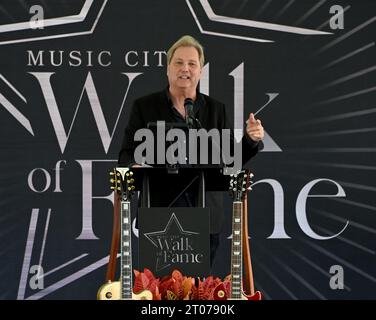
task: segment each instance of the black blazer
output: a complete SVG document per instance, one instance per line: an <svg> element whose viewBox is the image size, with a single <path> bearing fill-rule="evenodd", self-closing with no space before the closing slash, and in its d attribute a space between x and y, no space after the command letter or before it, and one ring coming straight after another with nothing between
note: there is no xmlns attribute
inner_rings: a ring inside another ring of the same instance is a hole
<svg viewBox="0 0 376 320"><path fill-rule="evenodd" d="M134 142L134 133L141 128L146 128L148 123L157 121L176 122L176 116L173 109L172 103L167 89L136 99L130 113L128 123L125 129L124 136L119 156L118 162L120 166L129 167L135 163L134 154L134 150L140 142ZM209 130L214 128L219 129L231 129L226 113L225 105L208 96L198 92L194 109L195 115L204 129ZM206 202L211 211L210 220L210 225L211 233L216 233L220 232L224 216L223 207L223 192L207 192ZM263 148L263 141L257 142L253 141L245 134L242 140L242 151L243 165ZM167 206L171 199L172 193L165 192L161 192L162 188L155 187L153 188L151 183L151 207ZM174 189L173 185L170 189Z"/></svg>

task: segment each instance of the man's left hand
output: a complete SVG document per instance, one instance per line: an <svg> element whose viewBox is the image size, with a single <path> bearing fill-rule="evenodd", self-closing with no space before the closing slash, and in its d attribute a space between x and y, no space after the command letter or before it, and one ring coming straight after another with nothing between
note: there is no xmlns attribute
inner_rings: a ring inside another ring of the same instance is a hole
<svg viewBox="0 0 376 320"><path fill-rule="evenodd" d="M246 131L248 135L252 140L256 142L262 140L264 137L264 129L261 123L261 120L255 118L253 113L250 113L247 123Z"/></svg>

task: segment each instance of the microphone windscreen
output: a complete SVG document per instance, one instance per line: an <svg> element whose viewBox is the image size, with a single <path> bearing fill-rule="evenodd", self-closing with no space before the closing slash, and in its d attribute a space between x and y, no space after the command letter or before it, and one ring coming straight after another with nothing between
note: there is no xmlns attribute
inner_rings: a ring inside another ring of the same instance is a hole
<svg viewBox="0 0 376 320"><path fill-rule="evenodd" d="M190 98L186 98L184 101L184 106L187 106L192 105L192 107L194 103L192 99Z"/></svg>

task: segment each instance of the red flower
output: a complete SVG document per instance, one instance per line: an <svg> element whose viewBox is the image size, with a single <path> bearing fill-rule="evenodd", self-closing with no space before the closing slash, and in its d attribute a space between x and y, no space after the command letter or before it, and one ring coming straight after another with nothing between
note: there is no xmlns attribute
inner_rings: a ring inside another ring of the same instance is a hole
<svg viewBox="0 0 376 320"><path fill-rule="evenodd" d="M211 276L207 277L204 281L198 280L198 287L195 286L195 278L183 276L181 272L177 270L174 270L171 275L165 276L161 279L155 277L149 269L145 268L143 273L134 269L135 279L133 290L136 293L146 290L152 291L153 296L153 300L212 300L215 288L222 283L221 279ZM230 282L228 276L223 283L226 292L228 295L230 288Z"/></svg>

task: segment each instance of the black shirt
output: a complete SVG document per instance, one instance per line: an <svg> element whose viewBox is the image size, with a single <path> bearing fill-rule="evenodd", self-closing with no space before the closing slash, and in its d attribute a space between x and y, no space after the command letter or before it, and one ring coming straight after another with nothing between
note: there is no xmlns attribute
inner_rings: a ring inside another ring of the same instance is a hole
<svg viewBox="0 0 376 320"><path fill-rule="evenodd" d="M167 123L179 121L184 122L183 118L173 106L167 90L165 90L153 93L135 100L129 116L129 119L125 129L123 141L119 154L119 158L118 162L119 166L129 167L136 162L134 158L134 153L135 149L140 142L133 141L135 133L138 129L147 128L149 122L164 121ZM198 190L197 185L191 187L187 192L188 200L185 193L182 198L179 195L189 181L184 181L181 185L173 184L168 184L164 181L158 181L150 185L150 205L153 207L165 207L169 205L178 206L187 206L196 205L195 200L198 194ZM219 130L226 129L231 129L226 113L226 109L224 104L208 96L197 91L194 107L195 116L200 122L202 128L208 131L214 128ZM207 205L210 209L210 227L211 233L217 233L221 230L224 215L223 206L223 192L211 192L207 193L206 200ZM242 147L242 161L243 165L263 148L263 142L254 142L246 134L241 141ZM173 202L178 196L178 202Z"/></svg>

